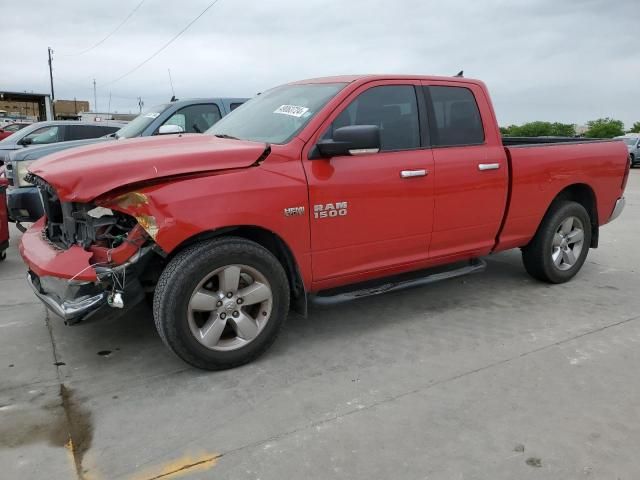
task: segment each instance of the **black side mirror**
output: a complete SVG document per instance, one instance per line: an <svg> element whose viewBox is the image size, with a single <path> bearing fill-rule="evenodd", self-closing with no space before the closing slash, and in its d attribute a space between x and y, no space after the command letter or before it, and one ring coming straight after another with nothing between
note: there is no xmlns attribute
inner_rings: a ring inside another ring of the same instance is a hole
<svg viewBox="0 0 640 480"><path fill-rule="evenodd" d="M33 141L33 139L29 137L26 137L19 141L19 144L26 146L31 145Z"/></svg>
<svg viewBox="0 0 640 480"><path fill-rule="evenodd" d="M334 131L332 139L327 139L319 141L316 145L318 151L321 157L330 157L346 155L353 155L377 153L380 149L381 144L380 137L380 128L376 125L353 125L339 128Z"/></svg>

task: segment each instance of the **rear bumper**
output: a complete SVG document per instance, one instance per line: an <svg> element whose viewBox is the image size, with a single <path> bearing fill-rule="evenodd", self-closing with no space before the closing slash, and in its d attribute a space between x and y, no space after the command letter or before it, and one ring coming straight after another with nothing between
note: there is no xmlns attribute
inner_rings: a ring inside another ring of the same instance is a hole
<svg viewBox="0 0 640 480"><path fill-rule="evenodd" d="M608 222L610 222L614 220L621 214L625 207L626 203L625 197L620 197L616 202L613 210Z"/></svg>
<svg viewBox="0 0 640 480"><path fill-rule="evenodd" d="M7 204L9 217L16 221L23 222L35 222L44 215L44 212L40 195L37 187L23 187L19 188L10 188L7 192Z"/></svg>

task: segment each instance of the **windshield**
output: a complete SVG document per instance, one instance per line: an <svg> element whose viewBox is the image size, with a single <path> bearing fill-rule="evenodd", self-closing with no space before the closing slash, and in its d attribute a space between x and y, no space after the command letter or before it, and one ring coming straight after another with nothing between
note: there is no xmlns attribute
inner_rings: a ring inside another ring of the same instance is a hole
<svg viewBox="0 0 640 480"><path fill-rule="evenodd" d="M151 108L142 113L124 127L114 133L116 138L132 138L140 136L145 129L165 110L169 107L169 104L163 104Z"/></svg>
<svg viewBox="0 0 640 480"><path fill-rule="evenodd" d="M254 98L240 106L205 132L212 135L255 141L279 144L286 143L301 130L322 107L344 87L346 83L333 83L329 84L310 84L288 85L274 88Z"/></svg>
<svg viewBox="0 0 640 480"><path fill-rule="evenodd" d="M633 146L634 145L635 145L638 140L638 138L636 137L625 137L627 138L622 138L623 142L627 145Z"/></svg>

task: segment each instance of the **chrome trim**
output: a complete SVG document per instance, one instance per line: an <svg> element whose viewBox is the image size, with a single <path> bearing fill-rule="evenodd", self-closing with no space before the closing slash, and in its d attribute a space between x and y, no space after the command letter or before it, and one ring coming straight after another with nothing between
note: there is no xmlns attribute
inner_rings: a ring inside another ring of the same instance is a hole
<svg viewBox="0 0 640 480"><path fill-rule="evenodd" d="M366 148L362 149L350 149L349 152L350 155L357 155L374 154L379 152L379 148Z"/></svg>
<svg viewBox="0 0 640 480"><path fill-rule="evenodd" d="M478 165L478 169L481 171L491 170L495 170L500 168L500 164L498 163L481 163L479 164Z"/></svg>
<svg viewBox="0 0 640 480"><path fill-rule="evenodd" d="M608 222L610 222L614 220L621 214L624 209L626 205L626 202L625 197L622 197L617 200L611 215L609 218Z"/></svg>
<svg viewBox="0 0 640 480"><path fill-rule="evenodd" d="M51 295L40 291L33 282L32 276L28 272L27 277L27 281L37 297L44 303L47 308L57 315L66 320L73 319L94 311L106 301L106 293L104 292L94 296L86 296L76 299L58 299ZM63 282L70 283L65 279L54 279L58 281L60 288L64 288Z"/></svg>
<svg viewBox="0 0 640 480"><path fill-rule="evenodd" d="M424 169L420 169L422 170L402 170L400 173L401 178L407 178L420 177L428 175L428 171Z"/></svg>

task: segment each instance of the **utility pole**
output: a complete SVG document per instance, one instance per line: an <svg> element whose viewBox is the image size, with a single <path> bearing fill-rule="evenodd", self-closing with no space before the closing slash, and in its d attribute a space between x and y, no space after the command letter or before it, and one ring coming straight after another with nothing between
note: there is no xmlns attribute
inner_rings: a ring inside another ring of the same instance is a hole
<svg viewBox="0 0 640 480"><path fill-rule="evenodd" d="M141 113L144 106L144 102L141 97L138 97L138 101L139 111Z"/></svg>
<svg viewBox="0 0 640 480"><path fill-rule="evenodd" d="M53 114L54 119L56 118L54 100L55 100L54 89L52 70L52 57L53 51L51 47L48 47L48 62L50 78L51 95L51 99Z"/></svg>
<svg viewBox="0 0 640 480"><path fill-rule="evenodd" d="M93 81L94 99L94 112L96 113L98 112L97 105L97 100L96 85L96 81L94 77Z"/></svg>

